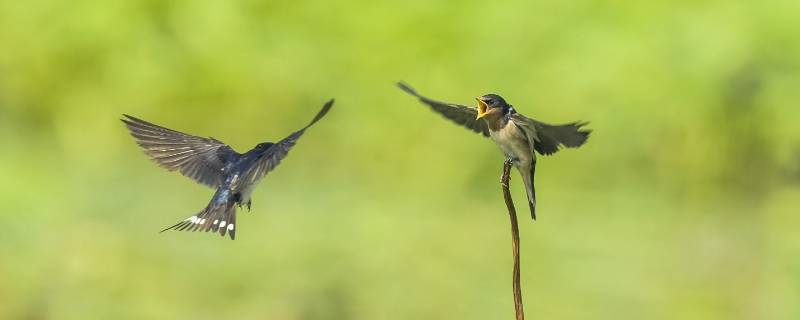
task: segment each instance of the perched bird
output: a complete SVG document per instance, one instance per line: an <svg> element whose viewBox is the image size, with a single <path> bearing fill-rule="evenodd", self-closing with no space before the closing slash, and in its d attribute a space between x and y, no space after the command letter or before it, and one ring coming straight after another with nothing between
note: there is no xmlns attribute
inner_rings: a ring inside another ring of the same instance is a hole
<svg viewBox="0 0 800 320"><path fill-rule="evenodd" d="M333 105L333 100L329 100L308 125L276 143L266 142L260 143L251 150L243 154L238 153L222 142L213 138L206 138L190 135L156 125L125 114L123 121L138 144L158 165L170 171L177 171L199 183L217 189L208 206L197 214L163 230L214 231L224 237L227 231L231 239L235 239L236 226L236 207L247 206L249 212L251 205L251 192L265 175L276 167L307 129L323 117Z"/></svg>
<svg viewBox="0 0 800 320"><path fill-rule="evenodd" d="M550 155L558 151L561 145L572 148L578 147L585 143L591 131L580 129L588 123L584 122L577 122L560 125L551 125L526 117L519 113L498 94L487 94L477 98L478 109L461 105L437 101L423 96L404 83L398 83L399 88L416 97L423 103L429 106L432 110L441 114L446 118L475 132L490 138L497 144L506 157L519 171L525 185L532 218L536 220L536 200L534 184L534 177L536 162L536 156L535 151L542 155Z"/></svg>

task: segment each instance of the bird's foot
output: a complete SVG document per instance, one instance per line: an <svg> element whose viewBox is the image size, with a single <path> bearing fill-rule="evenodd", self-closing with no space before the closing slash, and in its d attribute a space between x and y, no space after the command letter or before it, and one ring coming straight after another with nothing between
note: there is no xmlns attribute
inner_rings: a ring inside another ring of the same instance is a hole
<svg viewBox="0 0 800 320"><path fill-rule="evenodd" d="M246 206L248 211L248 213L251 209L251 201L249 201L245 203L237 202L237 205L240 210L241 209Z"/></svg>

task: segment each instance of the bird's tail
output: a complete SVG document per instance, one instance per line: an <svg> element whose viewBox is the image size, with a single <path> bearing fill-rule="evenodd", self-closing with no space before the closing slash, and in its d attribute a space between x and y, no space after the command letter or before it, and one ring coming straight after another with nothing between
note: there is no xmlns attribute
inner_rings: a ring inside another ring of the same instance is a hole
<svg viewBox="0 0 800 320"><path fill-rule="evenodd" d="M536 201L534 181L535 165L536 165L535 161L531 165L530 172L525 172L525 169L521 169L520 172L526 189L529 206L532 219L536 221Z"/></svg>
<svg viewBox="0 0 800 320"><path fill-rule="evenodd" d="M236 207L234 201L218 201L215 196L211 201L207 207L197 214L190 217L176 224L161 231L162 232L169 230L185 231L213 231L218 233L224 237L226 233L229 234L231 239L235 239L235 233Z"/></svg>

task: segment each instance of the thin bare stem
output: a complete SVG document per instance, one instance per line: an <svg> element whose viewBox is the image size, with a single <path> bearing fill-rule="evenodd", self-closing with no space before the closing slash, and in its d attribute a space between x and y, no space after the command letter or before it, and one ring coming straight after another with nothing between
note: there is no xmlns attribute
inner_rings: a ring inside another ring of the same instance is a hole
<svg viewBox="0 0 800 320"><path fill-rule="evenodd" d="M513 284L512 284L516 317L517 320L524 320L524 314L522 297L520 283L519 235L518 222L516 212L509 189L510 172L512 165L512 160L506 160L504 164L503 173L501 177L501 185L506 205L508 209L511 225L512 245L513 257L514 261L513 266Z"/></svg>

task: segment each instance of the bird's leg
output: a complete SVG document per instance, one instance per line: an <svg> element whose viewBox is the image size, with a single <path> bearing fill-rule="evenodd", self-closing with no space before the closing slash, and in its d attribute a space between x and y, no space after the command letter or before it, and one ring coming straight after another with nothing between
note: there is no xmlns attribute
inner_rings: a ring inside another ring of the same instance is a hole
<svg viewBox="0 0 800 320"><path fill-rule="evenodd" d="M247 200L249 201L246 203L248 211L249 213L251 209L251 200Z"/></svg>

